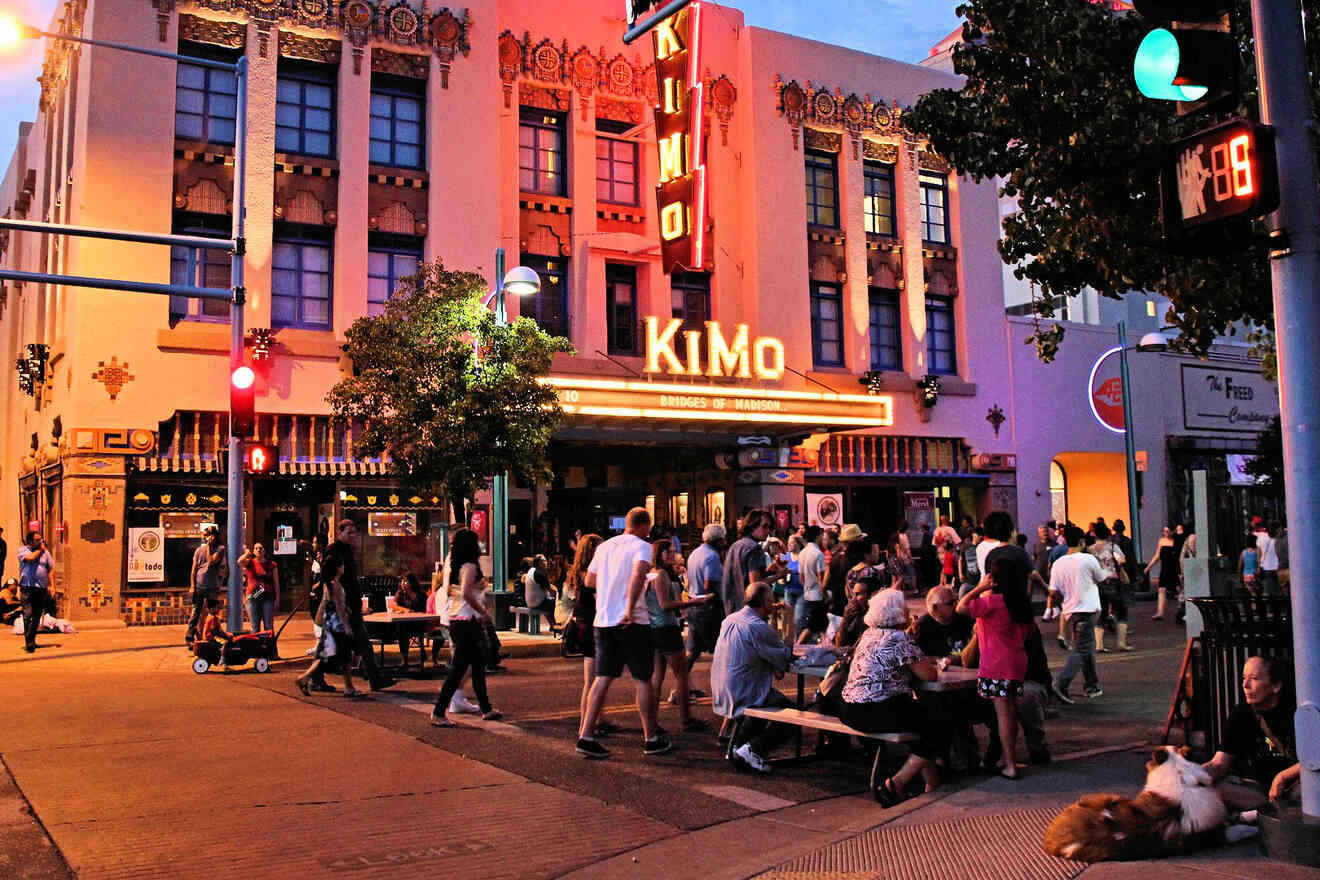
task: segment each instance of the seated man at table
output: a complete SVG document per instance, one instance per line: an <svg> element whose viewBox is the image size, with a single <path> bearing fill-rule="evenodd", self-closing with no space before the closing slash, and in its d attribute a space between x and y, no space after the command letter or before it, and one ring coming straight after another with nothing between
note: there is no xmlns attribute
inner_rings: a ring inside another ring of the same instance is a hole
<svg viewBox="0 0 1320 880"><path fill-rule="evenodd" d="M949 665L961 665L961 652L971 640L974 628L973 619L955 612L957 600L952 588L945 586L931 588L926 597L927 613L916 620L912 634L917 644L926 656L936 659L944 657L949 658Z"/></svg>
<svg viewBox="0 0 1320 880"><path fill-rule="evenodd" d="M940 693L919 691L918 699L924 702L936 720L952 726L953 740L949 768L957 773L973 769L979 764L977 737L972 727L976 724L985 724L989 728L990 744L987 753L992 755L998 747L995 718L992 706L978 697L973 690ZM913 622L908 631L922 652L928 657L937 660L944 658L949 666L962 666L962 651L973 641L974 623L971 618L955 612L957 598L951 587L938 585L927 592L926 599L927 612Z"/></svg>
<svg viewBox="0 0 1320 880"><path fill-rule="evenodd" d="M1287 665L1283 660L1253 656L1245 662L1242 674L1242 690L1245 701L1233 710L1224 729L1219 749L1210 761L1203 765L1218 784L1217 789L1230 810L1252 810L1264 805L1268 801L1281 801L1286 799L1301 778L1294 719L1294 699L1287 685ZM1241 783L1226 780L1230 774L1240 776Z"/></svg>
<svg viewBox="0 0 1320 880"><path fill-rule="evenodd" d="M793 660L792 649L767 622L775 603L773 587L759 580L747 586L744 595L744 606L723 621L716 644L710 672L713 709L724 718L741 718L744 709L793 707L793 701L774 687L775 679L783 677ZM791 726L766 722L760 719L747 719L739 731L740 744L736 744L733 754L735 762L762 773L769 773L771 769L766 760L774 748L786 741L794 732Z"/></svg>

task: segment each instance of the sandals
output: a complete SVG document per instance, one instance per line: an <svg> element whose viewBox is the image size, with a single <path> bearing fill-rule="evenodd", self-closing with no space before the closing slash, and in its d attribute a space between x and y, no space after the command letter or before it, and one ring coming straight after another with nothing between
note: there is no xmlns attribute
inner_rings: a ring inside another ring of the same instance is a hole
<svg viewBox="0 0 1320 880"><path fill-rule="evenodd" d="M1019 781L1022 777L1020 770L1016 770L1010 775L1006 768L1001 768L998 775L1003 778L1012 781Z"/></svg>
<svg viewBox="0 0 1320 880"><path fill-rule="evenodd" d="M430 716L430 725L443 728L451 728L457 726L443 714L433 711Z"/></svg>
<svg viewBox="0 0 1320 880"><path fill-rule="evenodd" d="M886 808L892 808L907 799L907 795L900 789L895 789L892 784L894 780L890 777L886 779L878 786L873 789L873 796L880 805Z"/></svg>

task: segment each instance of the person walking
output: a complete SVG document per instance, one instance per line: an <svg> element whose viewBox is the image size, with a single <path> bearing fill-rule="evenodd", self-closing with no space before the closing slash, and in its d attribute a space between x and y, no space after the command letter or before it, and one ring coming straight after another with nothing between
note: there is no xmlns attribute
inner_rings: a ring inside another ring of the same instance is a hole
<svg viewBox="0 0 1320 880"><path fill-rule="evenodd" d="M656 730L655 707L651 681L654 670L654 657L649 615L644 597L645 579L651 568L654 556L652 545L646 540L652 523L651 515L645 508L637 507L626 513L624 533L603 542L597 549L587 573L587 585L597 591L597 612L594 621L597 677L592 685L586 712L582 718L576 750L583 757L597 759L607 758L612 752L595 739L595 730L611 686L626 666L634 681L636 706L642 723L644 739L643 752L648 755L663 754L672 748L670 741Z"/></svg>
<svg viewBox="0 0 1320 880"><path fill-rule="evenodd" d="M1104 523L1098 521L1094 527L1096 541L1088 551L1096 558L1104 572L1104 579L1100 585L1101 611L1100 625L1096 630L1097 653L1109 653L1104 644L1104 633L1112 617L1120 651L1132 651L1127 643L1128 619L1124 581L1126 557L1112 540L1110 531Z"/></svg>
<svg viewBox="0 0 1320 880"><path fill-rule="evenodd" d="M587 573L596 552L604 539L594 533L583 535L579 533L576 543L575 557L565 579L565 591L571 594L574 602L573 617L578 641L583 654L583 685L580 698L580 720L586 716L589 695L596 676L594 621L597 612L596 591L594 586L587 586ZM601 736L616 732L618 728L610 722L602 722L596 725L595 734Z"/></svg>
<svg viewBox="0 0 1320 880"><path fill-rule="evenodd" d="M306 673L295 680L295 684L306 697L311 694L315 681L324 684L324 671L327 666L338 665L344 679L343 697L351 699L363 696L355 687L352 676L353 639L348 622L350 613L346 599L346 592L338 579L331 579L323 589L325 598L318 612L321 628L317 646L316 659Z"/></svg>
<svg viewBox="0 0 1320 880"><path fill-rule="evenodd" d="M672 666L676 685L676 692L681 728L685 732L703 732L709 729L707 724L691 717L689 672L683 648L683 639L676 611L687 611L706 604L714 595L681 601L675 594L675 585L681 578L675 558L672 542L665 537L652 543L653 563L647 578L645 596L654 647L654 670L652 678L653 699L657 716L666 668Z"/></svg>
<svg viewBox="0 0 1320 880"><path fill-rule="evenodd" d="M471 669L473 690L484 720L490 721L499 720L503 715L492 707L487 691L485 660L482 647L484 622L491 619L492 613L485 596L484 583L485 579L480 567L481 546L476 532L465 527L456 530L452 535L448 562L442 569L452 654L450 668L430 717L431 724L438 727L454 727L446 714L451 701L460 688L465 674Z"/></svg>
<svg viewBox="0 0 1320 880"><path fill-rule="evenodd" d="M1178 549L1175 543L1173 531L1170 527L1164 526L1154 554L1145 567L1144 573L1149 574L1150 570L1158 563L1160 567L1157 589L1157 609L1151 621L1163 621L1170 592L1176 597L1179 584L1179 570Z"/></svg>
<svg viewBox="0 0 1320 880"><path fill-rule="evenodd" d="M687 625L687 667L691 671L703 652L713 652L724 615L722 593L724 572L722 553L726 544L727 534L724 525L712 522L703 528L702 543L689 554L686 567L688 595L692 598L713 597L706 604L689 609L685 614Z"/></svg>
<svg viewBox="0 0 1320 880"><path fill-rule="evenodd" d="M1259 551L1255 542L1256 538L1254 532L1247 532L1245 545L1239 556L1238 565L1238 572L1242 588L1254 597L1258 595Z"/></svg>
<svg viewBox="0 0 1320 880"><path fill-rule="evenodd" d="M393 684L394 680L383 675L377 666L372 645L363 620L362 601L352 543L358 534L352 519L345 518L338 521L335 540L328 547L321 564L321 581L327 585L337 578L344 591L344 598L349 618L346 622L354 651L361 660L362 670L372 691L381 690Z"/></svg>
<svg viewBox="0 0 1320 880"><path fill-rule="evenodd" d="M18 553L20 597L23 615L24 651L32 654L36 649L36 640L41 620L49 602L50 573L53 567L53 561L42 535L34 530L27 533L24 548Z"/></svg>
<svg viewBox="0 0 1320 880"><path fill-rule="evenodd" d="M762 546L770 532L772 521L770 514L763 509L753 509L744 516L739 531L740 538L730 547L724 563L722 597L725 614L731 614L741 608L746 588L751 583L761 581L772 581L779 574L779 564L768 559Z"/></svg>
<svg viewBox="0 0 1320 880"><path fill-rule="evenodd" d="M250 551L246 546L237 561L245 576L245 599L253 632L273 631L274 612L278 602L279 590L279 575L276 563L268 558L263 542L255 542Z"/></svg>
<svg viewBox="0 0 1320 880"><path fill-rule="evenodd" d="M190 575L192 610L186 634L187 645L191 648L196 638L197 632L205 612L206 598L218 596L228 581L229 572L225 545L220 542L218 527L213 523L203 523L202 528L203 542L194 552Z"/></svg>
<svg viewBox="0 0 1320 880"><path fill-rule="evenodd" d="M825 533L819 526L809 525L803 536L806 545L799 555L798 562L799 575L803 585L803 599L805 606L804 622L799 631L796 641L804 644L810 636L823 637L828 627L828 605L824 584L828 565L822 545Z"/></svg>
<svg viewBox="0 0 1320 880"><path fill-rule="evenodd" d="M1061 672L1054 682L1054 694L1062 702L1070 705L1075 702L1068 694L1069 686L1080 668L1084 677L1085 693L1088 698L1098 698L1104 694L1098 678L1095 655L1095 632L1100 610L1100 585L1106 576L1096 557L1083 552L1085 532L1070 523L1064 530L1069 552L1054 563L1051 572L1050 591L1061 595L1064 625L1070 631L1072 647Z"/></svg>

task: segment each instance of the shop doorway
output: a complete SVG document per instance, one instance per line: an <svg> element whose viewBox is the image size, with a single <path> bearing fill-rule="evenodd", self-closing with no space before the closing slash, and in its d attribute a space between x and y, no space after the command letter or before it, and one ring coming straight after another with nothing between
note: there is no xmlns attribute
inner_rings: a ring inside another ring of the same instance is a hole
<svg viewBox="0 0 1320 880"><path fill-rule="evenodd" d="M336 482L330 479L259 479L253 481L249 546L259 540L264 544L268 557L276 562L281 583L279 611L287 611L299 602L310 590L310 562L311 540L332 508Z"/></svg>

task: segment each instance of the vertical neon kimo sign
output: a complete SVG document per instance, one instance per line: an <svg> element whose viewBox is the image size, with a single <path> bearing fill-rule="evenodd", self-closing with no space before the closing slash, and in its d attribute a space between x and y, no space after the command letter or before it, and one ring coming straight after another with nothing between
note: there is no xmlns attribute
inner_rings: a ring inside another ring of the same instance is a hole
<svg viewBox="0 0 1320 880"><path fill-rule="evenodd" d="M663 270L668 274L678 270L702 270L704 263L706 213L706 180L704 130L703 85L700 72L700 52L702 3L694 2L659 22L651 32L655 51L658 100L655 111L659 164L657 199Z"/></svg>

